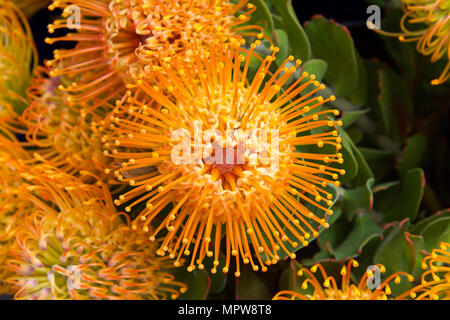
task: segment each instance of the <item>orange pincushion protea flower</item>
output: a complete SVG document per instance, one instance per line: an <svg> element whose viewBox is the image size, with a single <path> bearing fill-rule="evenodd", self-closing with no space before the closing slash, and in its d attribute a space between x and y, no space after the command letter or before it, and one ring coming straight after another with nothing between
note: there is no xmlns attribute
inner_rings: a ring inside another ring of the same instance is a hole
<svg viewBox="0 0 450 320"><path fill-rule="evenodd" d="M21 147L11 134L8 140L8 131L2 130L0 134L0 227L0 293L11 293L11 287L3 281L11 274L4 268L6 260L6 254L13 243L15 239L16 229L21 220L31 211L31 204L26 201L20 201L21 184L24 183L24 179L20 176L17 163L22 162L30 161L28 155Z"/></svg>
<svg viewBox="0 0 450 320"><path fill-rule="evenodd" d="M188 270L193 271L196 263L201 270L205 257L214 257L214 274L219 263L218 259L221 242L226 245L226 261L222 271L228 272L232 255L236 258L236 276L240 275L240 261L251 264L253 269L267 271L266 266L277 262L280 258L279 251L292 257L301 244L307 246L310 235L317 236L321 227L328 228L327 216L331 214L332 194L326 190L327 184L339 185L338 176L346 172L331 166L344 162L339 152L341 140L335 127L343 123L330 118L340 113L334 109L327 109L324 104L335 99L333 95L325 99L317 93L326 87L305 72L285 90L280 90L302 63L290 56L273 75L269 71L278 48L274 48L274 53L263 60L251 84L246 80L253 51L259 43L259 39L249 50L236 46L225 48L212 44L209 59L196 58L195 64L179 63L174 70L164 68L154 73L158 80L173 96L167 98L158 87L144 82L142 89L161 106L147 105L135 99L126 109L135 118L131 120L115 117L112 122L116 127L114 135L104 135L106 153L121 162L121 167L113 171L119 180L129 184L133 188L115 200L115 205L123 205L128 213L143 203L146 207L138 211L136 220L132 224L134 229L143 229L153 241L160 232L168 231L158 253L175 259L175 266L180 265L183 254L189 255ZM179 152L180 140L185 135L191 136L186 140L195 142L182 151L181 160L173 157ZM266 141L254 139L258 130L268 133ZM158 218L158 226L153 233L149 231L149 225ZM205 129L215 129L215 137L202 134ZM232 161L219 162L220 154ZM197 156L184 158L192 149ZM262 83L267 76L267 82L263 88ZM308 206L318 211L314 214ZM174 132L181 133L174 139Z"/></svg>
<svg viewBox="0 0 450 320"><path fill-rule="evenodd" d="M107 159L102 154L102 145L94 127L89 124L91 117L82 116L76 108L69 107L66 103L66 94L58 89L61 78L49 78L47 68L38 68L35 76L32 80L27 92L31 105L23 112L22 119L26 129L26 137L31 146L39 148L34 151L36 157L53 165L69 173L74 174L80 170L88 170L93 172L102 173L106 164Z"/></svg>
<svg viewBox="0 0 450 320"><path fill-rule="evenodd" d="M12 1L0 0L0 99L0 118L13 120L15 114L14 110L19 113L23 111L27 104L25 91L30 81L32 71L38 59L31 30L25 17Z"/></svg>
<svg viewBox="0 0 450 320"><path fill-rule="evenodd" d="M275 295L274 300L385 300L390 298L392 288L388 285L393 282L399 285L402 276L406 277L411 283L414 279L412 276L403 272L397 272L391 275L381 282L378 288L372 289L367 288L367 279L374 275L373 271L369 270L365 273L358 284L351 283L350 275L352 267L359 267L358 262L352 259L341 270L341 280L328 275L322 265L319 262L310 268L301 268L296 275L306 277L302 284L302 289L307 290L311 285L313 289L313 294L303 294L293 291L281 291ZM377 265L381 273L387 271L383 265ZM313 273L320 271L320 278L324 280L321 282ZM338 288L338 283L342 284Z"/></svg>
<svg viewBox="0 0 450 320"><path fill-rule="evenodd" d="M59 38L47 39L48 44L58 41L77 41L78 45L73 50L54 50L55 60L47 63L53 67L52 76L64 75L73 78L73 83L64 88L70 93L69 102L82 105L95 99L93 107L113 98L121 98L125 90L125 84L131 89L138 81L153 79L152 71L160 69L160 61L167 63L180 59L186 61L193 61L191 46L195 40L206 48L211 41L237 42L245 35L253 35L262 37L262 28L254 26L239 26L249 20L249 16L257 7L247 4L249 10L235 18L235 14L245 6L248 0L241 0L237 5L225 0L198 0L194 1L176 0L149 1L143 0L55 0L49 9L60 8L64 9L63 18L69 17L76 5L81 11L81 23L78 32ZM59 20L48 27L51 33L56 29L68 27L68 20Z"/></svg>
<svg viewBox="0 0 450 320"><path fill-rule="evenodd" d="M156 244L152 243L141 233L132 232L115 211L105 186L86 185L71 176L44 165L40 165L32 169L24 168L23 175L29 182L24 188L23 196L34 204L35 208L32 214L28 215L17 229L17 242L9 251L7 266L13 274L7 280L18 289L15 295L16 299L157 299L175 298L187 289L185 285L174 280L173 276L163 270L168 265L166 259L155 256Z"/></svg>
<svg viewBox="0 0 450 320"><path fill-rule="evenodd" d="M447 64L439 78L432 80L432 85L437 85L445 83L450 78L450 1L446 0L402 0L404 14L401 20L400 25L402 33L389 33L378 30L379 33L390 36L398 36L399 40L405 42L417 42L417 51L425 55L431 55L431 61L435 62L439 60L447 60ZM411 29L412 25L421 27Z"/></svg>
<svg viewBox="0 0 450 320"><path fill-rule="evenodd" d="M430 255L424 258L422 264L422 268L425 270L422 275L421 284L414 288L409 293L410 297L417 300L450 300L450 243L442 242L439 249L434 249Z"/></svg>

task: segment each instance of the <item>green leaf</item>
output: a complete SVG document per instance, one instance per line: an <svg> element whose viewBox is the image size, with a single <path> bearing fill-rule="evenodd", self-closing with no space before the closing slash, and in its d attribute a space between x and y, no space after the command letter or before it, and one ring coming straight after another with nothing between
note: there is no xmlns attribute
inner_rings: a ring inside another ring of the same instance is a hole
<svg viewBox="0 0 450 320"><path fill-rule="evenodd" d="M346 175L342 179L342 181L347 182L351 181L356 186L362 185L369 179L374 177L373 173L363 156L347 133L342 128L338 127L338 130L343 140L342 145L343 147L341 153L343 154L344 162L343 167L346 171ZM355 167L354 162L356 162L356 167L357 171L355 175L354 172L351 173L350 178L347 175L347 167L354 170ZM345 162L351 162L349 164ZM348 151L351 150L351 152Z"/></svg>
<svg viewBox="0 0 450 320"><path fill-rule="evenodd" d="M236 278L236 300L268 300L272 298L272 297L268 289L263 280L258 277L256 272L252 271L248 266L244 265L241 270L241 276L238 278Z"/></svg>
<svg viewBox="0 0 450 320"><path fill-rule="evenodd" d="M356 276L357 279L361 279L364 274L369 266L373 265L373 255L380 245L382 243L383 235L382 233L376 234L367 238L360 246L358 250L358 256L356 259L360 265L358 269L353 269L352 273Z"/></svg>
<svg viewBox="0 0 450 320"><path fill-rule="evenodd" d="M419 222L415 224L413 230L412 228L412 233L419 234L421 234L426 227L431 223L439 219L444 218L450 217L450 209L444 209L446 210L439 211L432 215L431 216L419 221Z"/></svg>
<svg viewBox="0 0 450 320"><path fill-rule="evenodd" d="M346 190L342 203L344 212L346 213L348 218L352 219L355 214L359 211L363 211L370 210L373 205L373 198L372 187L376 179L371 178L367 180L366 184L363 185L354 189L350 189Z"/></svg>
<svg viewBox="0 0 450 320"><path fill-rule="evenodd" d="M358 68L358 64L352 38L346 28L328 20L322 17L317 17L312 20L306 25L305 30L310 40L313 53L315 57L325 60L328 64L328 71L325 76L325 81L331 84L338 96L346 96L352 92L357 87L359 75Z"/></svg>
<svg viewBox="0 0 450 320"><path fill-rule="evenodd" d="M430 217L421 221L412 229L412 233L418 234L424 237L425 243L425 249L429 252L436 248L438 248L441 242L450 242L450 209L446 209L437 213Z"/></svg>
<svg viewBox="0 0 450 320"><path fill-rule="evenodd" d="M374 200L375 198L374 204L375 210L379 212L383 212L388 210L393 207L396 201L401 188L401 181L393 181L391 182L386 182L378 185L373 188L374 196Z"/></svg>
<svg viewBox="0 0 450 320"><path fill-rule="evenodd" d="M403 156L398 165L398 170L401 175L403 175L409 170L418 167L421 163L427 149L427 138L421 134L417 134L407 139L407 146L403 152Z"/></svg>
<svg viewBox="0 0 450 320"><path fill-rule="evenodd" d="M402 244L404 238L404 234L407 230L410 224L411 223L407 220L393 227L390 231L375 253L373 259L374 263L380 263L384 265L390 272L401 271L408 272L412 269L407 260L404 252L404 248Z"/></svg>
<svg viewBox="0 0 450 320"><path fill-rule="evenodd" d="M378 235L382 233L381 229L375 221L369 215L365 214L357 217L356 219L354 228L351 230L346 239L334 252L336 259L339 260L350 257L354 257L360 252L361 248L365 243L367 241L375 235Z"/></svg>
<svg viewBox="0 0 450 320"><path fill-rule="evenodd" d="M353 182L355 186L363 184L369 179L374 177L374 175L371 169L364 158L360 151L352 142L353 152L354 155L358 164L358 173Z"/></svg>
<svg viewBox="0 0 450 320"><path fill-rule="evenodd" d="M369 112L369 109L363 109L365 110L347 111L342 112L342 118L343 124L342 128L347 128L350 126L362 116Z"/></svg>
<svg viewBox="0 0 450 320"><path fill-rule="evenodd" d="M180 295L179 300L203 300L207 297L209 290L210 284L210 280L207 273L203 270L196 270L189 272L183 267L179 268L176 268L172 273L177 281L184 283L188 286L188 290L183 294Z"/></svg>
<svg viewBox="0 0 450 320"><path fill-rule="evenodd" d="M335 249L346 239L348 235L348 231L353 227L354 223L350 222L346 216L341 215L342 211L339 207L335 209L336 213L332 217L336 216L338 218L329 229L323 231L323 233L316 239L321 249L320 253L313 258L315 261L320 260L328 255L332 255Z"/></svg>
<svg viewBox="0 0 450 320"><path fill-rule="evenodd" d="M379 71L379 83L380 87L379 104L379 109L385 133L393 139L400 140L400 136L405 135L410 131L412 125L413 105L413 101L408 89L403 79L389 69L384 69Z"/></svg>
<svg viewBox="0 0 450 320"><path fill-rule="evenodd" d="M275 40L280 50L276 56L276 62L279 67L288 57L289 55L289 40L288 35L284 30L280 29L276 29L274 32Z"/></svg>
<svg viewBox="0 0 450 320"><path fill-rule="evenodd" d="M444 217L435 221L434 221L427 226L423 231L421 235L422 235L425 240L425 247L428 252L430 252L434 249L439 247L440 243L444 241L449 243L450 235L450 217Z"/></svg>
<svg viewBox="0 0 450 320"><path fill-rule="evenodd" d="M253 25L257 24L264 28L264 32L267 37L272 37L274 29L274 24L271 13L266 4L263 0L252 0L251 3L257 7L256 11L251 14L251 19L245 24L249 25Z"/></svg>
<svg viewBox="0 0 450 320"><path fill-rule="evenodd" d="M407 231L410 224L408 220L404 220L404 221L393 227L389 232L375 253L373 261L377 264L380 263L384 265L387 271L385 276L400 271L406 272L412 274L417 280L417 278L421 272L420 267L423 256L421 253L424 247L424 241L422 236L412 234ZM392 288L394 293L398 293L409 289L412 285L405 281L403 281L397 289Z"/></svg>
<svg viewBox="0 0 450 320"><path fill-rule="evenodd" d="M303 72L308 72L309 74L313 74L315 75L317 80L320 81L322 80L327 71L328 65L325 60L317 59L312 59L303 64L302 69Z"/></svg>
<svg viewBox="0 0 450 320"><path fill-rule="evenodd" d="M346 132L342 129L338 127L338 130L342 139L342 149L339 151L343 154L344 163L340 166L346 171L345 175L341 177L341 182L348 184L355 178L358 172L358 163L354 154L351 139Z"/></svg>
<svg viewBox="0 0 450 320"><path fill-rule="evenodd" d="M360 147L359 146L359 150L373 172L377 180L382 180L389 171L391 171L395 163L395 153L389 150L375 149Z"/></svg>
<svg viewBox="0 0 450 320"><path fill-rule="evenodd" d="M288 35L290 43L290 47L294 56L305 61L309 60L311 57L311 49L308 37L307 36L296 16L290 0L274 0L273 3L278 13L281 17L283 22L284 28Z"/></svg>
<svg viewBox="0 0 450 320"><path fill-rule="evenodd" d="M402 185L400 190L395 199L394 205L389 209L383 213L383 222L399 221L408 218L413 221L416 218L423 195L425 183L423 169L417 168L407 172L402 180Z"/></svg>
<svg viewBox="0 0 450 320"><path fill-rule="evenodd" d="M356 50L355 53L357 62L358 72L358 82L356 87L350 95L349 99L354 105L361 106L365 105L367 100L368 88L368 81L365 67L363 62L358 52Z"/></svg>

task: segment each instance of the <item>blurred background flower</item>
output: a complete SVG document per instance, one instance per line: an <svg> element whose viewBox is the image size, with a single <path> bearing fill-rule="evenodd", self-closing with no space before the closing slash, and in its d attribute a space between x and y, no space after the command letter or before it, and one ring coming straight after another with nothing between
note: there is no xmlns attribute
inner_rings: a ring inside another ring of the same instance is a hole
<svg viewBox="0 0 450 320"><path fill-rule="evenodd" d="M22 174L28 183L23 185L22 198L34 205L30 213L16 229L17 241L8 251L7 268L13 274L6 280L19 290L15 293L15 299L124 299L128 300L141 299L149 300L158 299L172 299L178 297L181 292L185 292L187 288L184 284L175 281L173 276L165 272L164 268L168 266L166 259L155 257L156 244L150 242L144 234L132 232L127 225L115 211L105 186L86 185L71 176L45 165L39 165L32 168L22 167Z"/></svg>
<svg viewBox="0 0 450 320"><path fill-rule="evenodd" d="M297 276L301 278L301 293L293 291L281 291L275 295L274 300L293 300L297 299L302 300L383 300L392 299L391 295L392 291L390 285L400 283L403 277L411 282L415 279L410 275L402 272L395 272L385 279L381 280L381 273L385 273L387 269L382 265L377 265L367 270L358 282L352 284L351 275L351 269L360 266L356 260L350 260L347 265L342 267L340 271L341 278L337 279L328 275L323 266L319 263L314 265L310 268L302 268L297 272ZM368 285L369 282L374 284L371 289ZM371 281L374 277L380 277L380 279ZM316 277L315 273L319 274Z"/></svg>

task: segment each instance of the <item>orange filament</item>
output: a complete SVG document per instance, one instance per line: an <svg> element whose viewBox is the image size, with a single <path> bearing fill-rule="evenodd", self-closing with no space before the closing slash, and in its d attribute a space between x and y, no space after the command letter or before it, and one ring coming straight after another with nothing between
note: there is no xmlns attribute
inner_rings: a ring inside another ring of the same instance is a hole
<svg viewBox="0 0 450 320"><path fill-rule="evenodd" d="M254 36L263 37L262 28L257 26L240 27L251 19L249 15L257 8L249 3L245 9L248 0L241 0L235 5L226 0L198 0L194 1L176 0L147 1L143 0L95 0L91 1L81 0L56 0L49 6L51 10L58 8L64 9L63 18L48 26L50 34L59 29L69 28L70 7L74 5L81 10L81 17L77 32L60 37L45 39L50 44L60 41L77 41L77 46L70 50L55 50L55 59L46 63L53 68L51 75L68 77L71 81L63 89L69 93L69 103L82 105L91 104L90 111L94 110L109 100L116 99L123 103L126 98L126 89L135 91L143 80L150 81L154 78L153 71L161 69L161 65L175 60L193 62L192 43L196 42L206 49L211 42L238 43L243 36Z"/></svg>
<svg viewBox="0 0 450 320"><path fill-rule="evenodd" d="M439 77L431 81L431 85L439 85L444 83L450 78L450 4L448 0L402 0L403 6L404 14L400 22L401 33L390 33L375 29L378 33L389 36L397 36L401 42L417 42L417 51L426 56L431 56L431 62L435 62L439 60L447 60L447 64ZM421 28L411 30L409 25L421 26Z"/></svg>
<svg viewBox="0 0 450 320"><path fill-rule="evenodd" d="M441 242L440 247L432 250L432 253L424 258L422 264L422 269L424 269L421 279L421 284L420 284L403 295L407 298L408 294L411 298L418 300L446 300L450 299L450 243L445 242Z"/></svg>
<svg viewBox="0 0 450 320"><path fill-rule="evenodd" d="M31 104L23 113L21 121L26 129L25 134L30 147L38 147L34 153L36 159L49 163L70 174L76 174L81 170L88 170L103 175L107 160L102 153L100 136L96 131L96 126L88 124L96 119L88 116L66 104L67 94L59 89L62 80L60 77L52 78L48 77L48 70L44 68L38 68L35 76L32 80L27 92Z"/></svg>
<svg viewBox="0 0 450 320"><path fill-rule="evenodd" d="M156 244L149 241L144 232L134 232L130 229L127 216L116 213L106 186L99 182L95 185L87 185L75 178L47 165L38 165L32 168L22 167L22 174L27 181L22 190L23 199L33 204L33 208L17 229L17 241L9 251L6 264L11 276L6 280L16 288L15 299L111 299L125 300L174 299L187 290L186 285L175 280L173 276L163 270L169 266L167 258L155 256ZM123 223L122 217L128 222Z"/></svg>
<svg viewBox="0 0 450 320"><path fill-rule="evenodd" d="M27 105L25 90L29 83L34 68L38 61L37 51L35 47L32 33L26 18L21 11L12 1L1 1L0 18L1 23L0 30L0 72L2 76L0 78L0 117L4 120L15 121L15 117L16 111L19 115Z"/></svg>
<svg viewBox="0 0 450 320"><path fill-rule="evenodd" d="M302 277L302 282L301 289L306 290L312 285L313 292L309 294L286 290L280 292L275 295L274 300L381 300L392 299L391 293L390 283L395 282L396 284L400 283L402 277L406 277L411 282L414 280L412 276L403 272L397 272L391 275L382 281L378 288L371 289L367 288L367 277L373 276L371 271L366 271L358 284L351 283L350 276L352 267L359 267L358 261L352 259L348 261L347 266L343 266L340 273L341 278L337 279L332 276L328 275L323 266L319 262L310 268L302 268L297 272L297 276ZM382 274L386 271L383 265L376 265ZM314 275L318 271L320 272L320 276ZM338 283L342 284L338 288Z"/></svg>
<svg viewBox="0 0 450 320"><path fill-rule="evenodd" d="M214 258L214 273L218 265L218 253L223 242L226 246L226 261L222 271L228 272L233 256L236 261L236 276L240 275L239 262L252 264L252 269L266 271L268 265L276 263L280 258L279 251L294 257L291 247L307 246L311 235L317 236L321 228L328 228L327 217L331 214L332 194L324 188L329 184L339 186L338 176L346 172L333 167L343 163L340 138L335 128L343 123L334 119L339 111L323 112L325 102L335 99L320 97L303 107L304 114L289 119L289 110L294 110L309 98L302 98L302 90L312 88L324 89L313 76L305 73L300 77L308 84L297 83L282 91L283 86L299 67L301 62L289 57L280 69L272 74L269 70L278 48L273 48L274 53L263 60L252 83L246 81L246 72L258 40L249 50L236 45L210 44L208 59L194 53L195 63L181 62L154 72L155 77L168 92L161 92L158 86L146 81L142 82L142 90L157 103L150 106L131 95L126 104L118 104L112 113L118 115L128 113L127 118L113 117L99 131L111 130L112 134L104 133L105 153L120 162L120 166L107 170L113 171L118 180L131 186L131 190L115 199L114 204L125 206L125 211L132 212L141 204L145 205L132 224L133 229L148 231L150 225L157 217L160 221L152 233L148 233L150 240L154 240L159 233L167 231L157 254L175 259L174 264L179 267L189 255L188 270L202 268L207 257ZM181 158L193 161L186 163L173 161L172 155L176 151L183 136L173 139L172 133L178 129L188 136L189 147L182 151ZM222 154L230 152L229 162L208 161L212 157ZM252 139L252 130L265 131L267 139ZM261 80L266 77L270 78L264 87ZM209 129L215 130L213 136L205 133ZM240 147L246 152L238 157ZM320 213L311 212L311 205ZM244 64L244 73L239 69Z"/></svg>

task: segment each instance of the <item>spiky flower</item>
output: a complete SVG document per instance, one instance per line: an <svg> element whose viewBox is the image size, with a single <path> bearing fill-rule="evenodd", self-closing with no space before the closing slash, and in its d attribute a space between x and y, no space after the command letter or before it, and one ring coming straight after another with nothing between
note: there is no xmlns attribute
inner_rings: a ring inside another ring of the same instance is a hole
<svg viewBox="0 0 450 320"><path fill-rule="evenodd" d="M106 159L102 153L102 144L94 126L89 124L92 120L90 115L86 116L77 109L68 106L66 102L67 94L59 89L61 79L48 77L48 69L40 67L36 71L35 75L27 92L30 104L23 113L22 118L25 129L26 138L33 148L36 157L57 167L68 173L74 174L81 170L88 170L92 172L102 173L106 164Z"/></svg>
<svg viewBox="0 0 450 320"><path fill-rule="evenodd" d="M14 111L21 113L27 104L25 91L30 81L32 70L37 62L37 52L35 48L32 33L25 16L15 5L12 1L4 0L0 0L0 99L0 118L13 118Z"/></svg>
<svg viewBox="0 0 450 320"><path fill-rule="evenodd" d="M47 39L48 44L58 41L75 41L79 44L72 50L54 50L55 60L47 63L54 67L52 75L56 76L61 75L71 77L73 82L64 89L71 93L70 102L82 104L97 99L94 107L113 98L120 98L124 92L126 83L130 88L143 79L152 79L154 70L160 69L160 61L166 63L175 60L193 61L191 46L194 41L205 47L212 41L235 42L240 40L243 35L263 36L260 27L239 26L249 20L249 14L257 8L251 4L247 5L248 11L236 16L249 0L241 0L236 5L226 0L198 0L194 1L176 0L148 1L144 0L55 0L49 9L60 8L64 10L63 19L49 25L49 32L62 28L78 29L78 31L62 37ZM76 20L78 14L82 17Z"/></svg>
<svg viewBox="0 0 450 320"><path fill-rule="evenodd" d="M301 61L289 57L274 74L270 72L278 48L273 48L273 54L263 59L252 82L246 81L254 49L261 43L258 39L248 50L237 45L226 48L211 43L209 59L197 58L193 64L184 62L154 73L158 80L173 96L167 97L158 87L144 82L142 89L157 102L153 105L147 105L135 99L125 108L134 118L130 120L114 117L115 134L103 136L107 153L122 163L114 172L119 179L133 188L115 200L115 205L123 205L126 211L138 213L132 228L145 230L153 241L160 232L167 232L158 253L175 259L175 265L181 265L183 255L189 255L188 270L192 271L196 264L202 270L204 257L214 257L213 273L217 271L219 250L223 242L226 251L224 272L228 272L232 255L236 260L236 276L240 276L240 262L250 263L253 269L267 271L267 265L278 262L280 252L295 257L294 252L302 245L306 246L311 236L316 237L321 227L328 227L327 216L331 215L332 194L326 188L328 184L339 186L338 176L346 171L333 167L343 162L342 154L338 153L342 143L336 127L343 123L333 118L340 113L335 109L329 109L324 105L336 97L323 98L319 93L325 86L316 81L314 75L298 72ZM154 232L149 231L152 221L158 225ZM293 82L282 89L290 78ZM296 71L297 79L291 79Z"/></svg>
<svg viewBox="0 0 450 320"><path fill-rule="evenodd" d="M417 51L426 56L431 56L431 61L435 62L440 60L447 61L447 63L439 78L432 80L431 84L438 85L445 83L450 78L450 1L446 0L402 0L404 14L400 22L402 33L389 33L378 30L379 33L390 36L397 36L401 42L417 42Z"/></svg>
<svg viewBox="0 0 450 320"><path fill-rule="evenodd" d="M410 297L417 300L450 300L450 243L445 242L441 242L440 248L433 250L431 254L423 259L422 268L425 270L422 275L421 280L421 284L414 288L409 293Z"/></svg>
<svg viewBox="0 0 450 320"><path fill-rule="evenodd" d="M16 232L17 243L10 249L7 263L9 270L14 274L7 280L19 289L15 295L16 299L155 299L175 298L187 289L185 285L174 280L173 276L163 270L167 265L166 259L155 256L156 245L150 242L142 232L132 232L115 211L105 186L86 185L75 178L46 165L40 165L32 169L26 167L22 173L28 184L24 186L23 196L34 204L35 210L22 221Z"/></svg>
<svg viewBox="0 0 450 320"><path fill-rule="evenodd" d="M378 284L378 286L371 289L367 287L367 281L376 275L374 269L368 269L364 274L358 283L352 283L351 276L352 267L358 267L359 263L352 259L347 263L347 266L343 266L340 272L341 278L337 279L332 276L328 275L323 266L319 263L315 264L310 269L302 267L296 274L304 279L301 286L302 290L312 289L312 293L301 293L293 291L281 291L275 295L274 300L382 300L391 299L391 288L392 282L399 285L402 277L406 277L411 283L414 279L411 275L403 272L396 272L391 275ZM386 271L384 265L377 265L380 275ZM314 275L319 270L319 276ZM373 284L376 285L376 280Z"/></svg>
<svg viewBox="0 0 450 320"><path fill-rule="evenodd" d="M30 160L28 154L22 149L20 145L9 132L1 129L0 138L0 230L0 293L11 293L11 287L3 281L11 274L4 268L6 260L6 255L9 249L15 240L16 228L21 221L30 211L31 206L29 202L20 200L21 185L24 181L20 175L18 168L18 163L22 161L25 162Z"/></svg>

